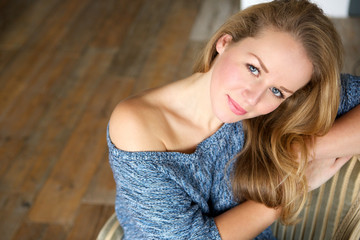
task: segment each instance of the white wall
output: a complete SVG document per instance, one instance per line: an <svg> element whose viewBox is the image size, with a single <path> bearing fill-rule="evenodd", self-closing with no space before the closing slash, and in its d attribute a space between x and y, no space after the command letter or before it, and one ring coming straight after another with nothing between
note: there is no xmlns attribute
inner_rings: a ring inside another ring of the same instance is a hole
<svg viewBox="0 0 360 240"><path fill-rule="evenodd" d="M340 18L347 17L348 15L349 10L350 0L310 0L315 3L324 10L325 14L326 14L330 17L336 17ZM271 0L240 0L241 5L241 9L243 9L251 5L263 2L268 2Z"/></svg>

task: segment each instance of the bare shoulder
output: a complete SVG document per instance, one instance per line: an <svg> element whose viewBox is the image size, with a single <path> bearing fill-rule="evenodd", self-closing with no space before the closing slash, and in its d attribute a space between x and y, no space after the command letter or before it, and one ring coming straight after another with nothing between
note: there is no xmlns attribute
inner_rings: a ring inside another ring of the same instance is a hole
<svg viewBox="0 0 360 240"><path fill-rule="evenodd" d="M158 135L156 129L159 124L158 121L161 121L161 115L154 106L139 96L119 103L114 110L111 116L109 124L109 134L112 141L117 148L126 151L165 151L166 149L161 139Z"/></svg>

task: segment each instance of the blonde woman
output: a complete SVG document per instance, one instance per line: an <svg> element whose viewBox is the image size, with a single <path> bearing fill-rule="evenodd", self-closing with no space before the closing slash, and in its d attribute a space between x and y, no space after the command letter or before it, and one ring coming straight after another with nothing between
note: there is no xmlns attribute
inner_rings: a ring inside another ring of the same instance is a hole
<svg viewBox="0 0 360 240"><path fill-rule="evenodd" d="M253 6L232 16L212 37L195 67L195 73L187 78L143 93L125 100L118 104L111 117L108 128L109 159L117 186L116 212L125 234L124 239L252 239L273 239L269 225L278 218L287 223L293 222L305 200L307 191L317 187L333 175L347 160L346 156L360 153L355 144L360 142L359 121L360 79L345 74L339 81L342 55L340 39L330 21L317 6L307 1L284 0ZM334 122L335 118L345 113L342 117Z"/></svg>

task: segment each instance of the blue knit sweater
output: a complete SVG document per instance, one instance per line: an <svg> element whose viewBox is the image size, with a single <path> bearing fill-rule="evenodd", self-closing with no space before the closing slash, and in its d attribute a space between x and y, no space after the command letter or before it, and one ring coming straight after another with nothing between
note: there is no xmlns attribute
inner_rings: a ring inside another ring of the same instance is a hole
<svg viewBox="0 0 360 240"><path fill-rule="evenodd" d="M107 131L107 141L109 149L109 159L116 183L117 196L115 206L118 219L124 230L125 239L221 239L214 221L214 217L237 205L232 194L229 175L233 165L233 161L229 161L242 149L244 142L244 134L241 121L229 124L225 124L211 136L200 143L193 154L187 154L176 152L129 152L118 149L112 142ZM342 75L342 95L338 116L342 115L360 103L360 78L348 75ZM270 229L266 229L257 239L271 239L272 237Z"/></svg>

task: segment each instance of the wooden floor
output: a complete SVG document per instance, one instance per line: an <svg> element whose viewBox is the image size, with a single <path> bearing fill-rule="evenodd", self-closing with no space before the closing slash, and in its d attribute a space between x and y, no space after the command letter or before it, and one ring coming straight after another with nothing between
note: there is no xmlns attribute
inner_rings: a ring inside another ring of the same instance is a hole
<svg viewBox="0 0 360 240"><path fill-rule="evenodd" d="M133 93L190 75L194 57L211 33L230 15L239 8L239 0L31 0L0 0L0 238L4 240L35 239L39 240L94 239L107 218L113 213L115 189L111 171L108 164L105 131L110 114L116 103ZM360 74L360 18L334 20L344 40L347 54L344 71Z"/></svg>

